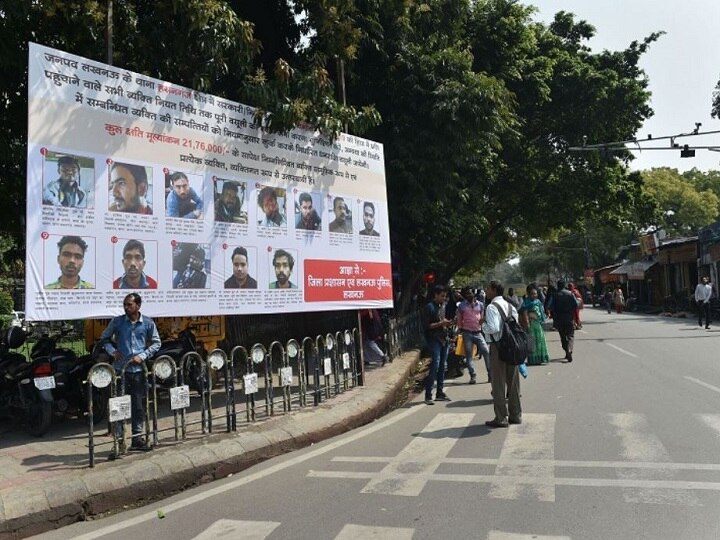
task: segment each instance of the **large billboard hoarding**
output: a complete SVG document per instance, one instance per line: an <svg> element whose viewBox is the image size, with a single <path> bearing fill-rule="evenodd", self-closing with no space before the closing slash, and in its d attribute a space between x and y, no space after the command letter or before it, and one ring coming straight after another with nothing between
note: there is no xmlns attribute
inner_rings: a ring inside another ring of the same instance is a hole
<svg viewBox="0 0 720 540"><path fill-rule="evenodd" d="M26 314L30 321L105 317L121 313L121 299L129 292L141 292L144 312L156 316L278 313L392 307L392 292L388 216L382 144L345 134L333 141L311 131L297 129L285 134L267 134L255 122L252 107L31 43L29 57Z"/></svg>

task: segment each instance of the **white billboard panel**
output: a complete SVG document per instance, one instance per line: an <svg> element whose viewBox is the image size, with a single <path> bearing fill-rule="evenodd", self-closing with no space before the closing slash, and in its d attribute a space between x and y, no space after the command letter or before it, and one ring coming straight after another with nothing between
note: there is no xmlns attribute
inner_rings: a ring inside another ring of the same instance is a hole
<svg viewBox="0 0 720 540"><path fill-rule="evenodd" d="M159 316L270 313L392 307L391 265L383 150L379 143L344 134L332 142L313 132L297 128L286 135L264 133L253 121L254 108L35 44L30 44L27 206L26 316L30 321L105 317L121 313L121 298L128 292L141 292L145 314Z"/></svg>

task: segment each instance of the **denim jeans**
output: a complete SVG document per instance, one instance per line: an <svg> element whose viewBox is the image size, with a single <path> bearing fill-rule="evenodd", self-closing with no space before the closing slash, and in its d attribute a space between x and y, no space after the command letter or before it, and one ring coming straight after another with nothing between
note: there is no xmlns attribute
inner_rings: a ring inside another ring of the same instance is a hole
<svg viewBox="0 0 720 540"><path fill-rule="evenodd" d="M437 379L437 386L436 395L443 394L444 379L447 362L448 352L448 344L432 338L429 343L431 354L431 362L429 371L426 379L425 396L426 399L432 399L432 390L435 382Z"/></svg>
<svg viewBox="0 0 720 540"><path fill-rule="evenodd" d="M467 364L469 373L471 377L476 377L476 372L473 360L472 349L473 344L477 346L478 354L483 357L487 373L490 374L490 350L481 332L474 333L467 331L463 331L462 334L465 357Z"/></svg>
<svg viewBox="0 0 720 540"><path fill-rule="evenodd" d="M138 440L144 437L145 400L147 392L147 383L145 373L141 372L125 372L125 394L130 395L131 401L131 414L132 438ZM116 422L116 432L119 438L124 438L124 426L125 422Z"/></svg>

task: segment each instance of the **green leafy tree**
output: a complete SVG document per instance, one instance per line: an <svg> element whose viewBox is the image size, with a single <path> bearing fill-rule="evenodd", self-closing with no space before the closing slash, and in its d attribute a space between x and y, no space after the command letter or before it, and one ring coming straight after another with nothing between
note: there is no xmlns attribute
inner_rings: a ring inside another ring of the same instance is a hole
<svg viewBox="0 0 720 540"><path fill-rule="evenodd" d="M654 168L642 173L644 182L644 192L657 206L656 220L648 224L660 229L665 229L669 235L689 235L696 234L698 229L711 223L717 218L720 207L720 199L716 193L709 189L698 191L695 186L700 183L687 180L676 169L666 168Z"/></svg>
<svg viewBox="0 0 720 540"><path fill-rule="evenodd" d="M568 148L584 141L622 140L631 137L649 115L647 83L637 61L659 35L655 34L618 52L591 53L585 43L594 33L592 26L560 12L549 27L532 21L532 9L512 0L485 2L441 0L420 4L389 0L367 5L358 21L366 34L348 76L351 100L365 97L375 105L385 121L368 135L384 144L394 251L402 277L402 297L407 303L421 283L422 272L432 268L443 282L463 268L491 267L518 246L562 228L571 228L581 220L599 216L616 225L630 218L642 201L641 176L627 172L627 155L610 158L597 154L568 152Z"/></svg>

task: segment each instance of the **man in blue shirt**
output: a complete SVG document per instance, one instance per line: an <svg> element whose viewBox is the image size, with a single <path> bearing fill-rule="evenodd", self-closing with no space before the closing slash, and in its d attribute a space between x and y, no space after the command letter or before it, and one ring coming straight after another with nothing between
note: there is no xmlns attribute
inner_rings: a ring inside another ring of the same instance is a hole
<svg viewBox="0 0 720 540"><path fill-rule="evenodd" d="M187 176L181 172L175 172L170 177L170 183L173 190L167 195L166 206L167 217L183 218L190 219L202 219L203 215L203 202L201 198L190 185Z"/></svg>
<svg viewBox="0 0 720 540"><path fill-rule="evenodd" d="M159 350L161 343L156 325L152 319L140 314L141 298L137 293L130 293L124 298L123 305L125 314L112 319L101 335L100 342L104 349L113 359L113 367L119 375L125 368L125 393L131 396L132 439L131 450L146 451L152 449L142 437L145 412L144 405L147 389L147 380L142 364L152 357ZM116 426L118 436L121 440L120 453L124 453L124 422L118 422ZM113 452L109 457L112 461L119 456Z"/></svg>

